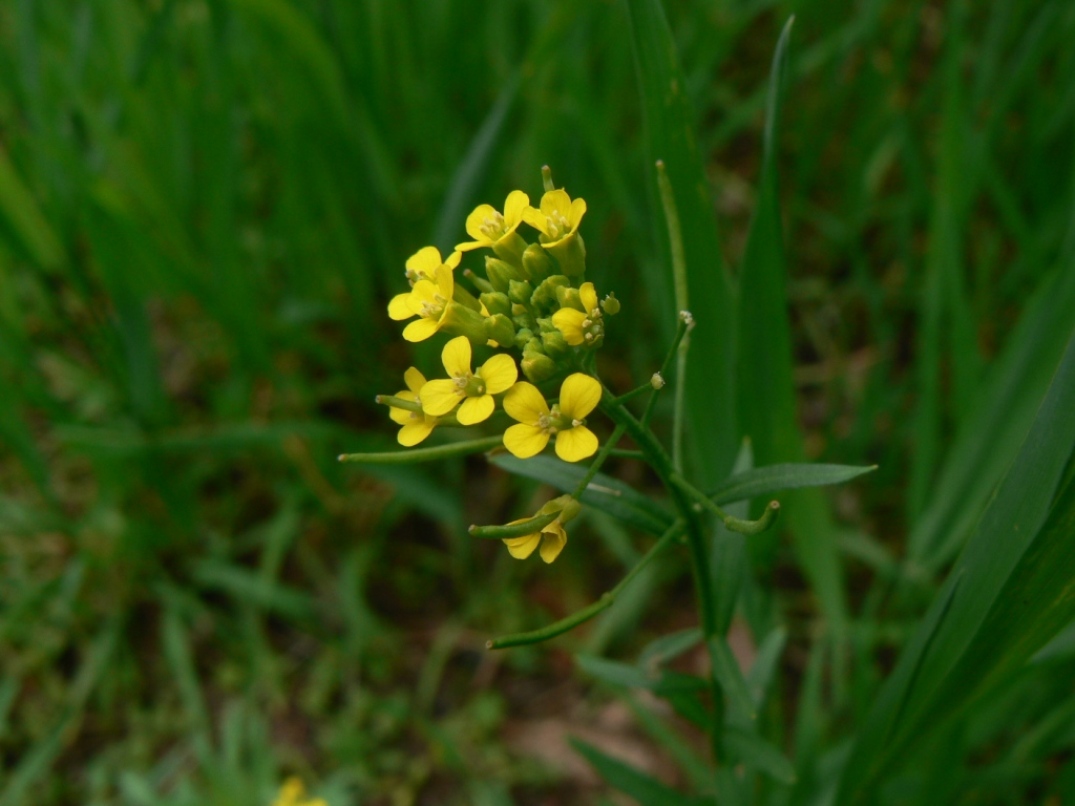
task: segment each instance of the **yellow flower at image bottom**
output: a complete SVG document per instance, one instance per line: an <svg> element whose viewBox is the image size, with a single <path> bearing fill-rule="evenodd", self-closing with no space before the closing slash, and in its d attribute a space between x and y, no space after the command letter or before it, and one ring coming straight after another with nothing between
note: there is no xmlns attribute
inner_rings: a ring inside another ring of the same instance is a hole
<svg viewBox="0 0 1075 806"><path fill-rule="evenodd" d="M503 403L505 411L519 423L505 430L504 446L517 458L529 458L541 452L554 436L556 454L564 461L575 462L592 456L598 449L598 438L585 426L585 418L596 408L601 398L601 387L597 379L582 373L574 373L566 378L561 387L559 403L551 408L536 387L527 382L516 383L506 394Z"/></svg>
<svg viewBox="0 0 1075 806"><path fill-rule="evenodd" d="M324 798L307 798L302 781L295 775L285 780L280 789L276 798L270 806L329 806Z"/></svg>

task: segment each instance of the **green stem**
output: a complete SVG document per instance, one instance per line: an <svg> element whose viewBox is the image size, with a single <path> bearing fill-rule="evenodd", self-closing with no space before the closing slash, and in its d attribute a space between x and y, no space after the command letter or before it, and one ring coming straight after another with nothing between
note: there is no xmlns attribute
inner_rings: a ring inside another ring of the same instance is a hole
<svg viewBox="0 0 1075 806"><path fill-rule="evenodd" d="M709 558L702 524L689 498L671 479L676 472L671 459L654 435L623 406L617 403L611 391L603 387L602 410L616 423L623 426L645 454L648 462L668 491L685 525L692 562L692 569L698 600L702 630L709 653L711 666L715 669L719 660L712 651L713 642L709 639L719 635L716 606L709 568ZM711 749L716 761L722 757L722 735L724 719L724 705L723 692L715 674L710 674L710 685L713 708L713 718L710 728Z"/></svg>
<svg viewBox="0 0 1075 806"><path fill-rule="evenodd" d="M616 398L616 402L621 404L627 401L647 392L653 392L657 390L651 382L648 382L628 392L623 394Z"/></svg>
<svg viewBox="0 0 1075 806"><path fill-rule="evenodd" d="M487 641L487 649L499 649L541 642L558 636L576 627L595 616L612 605L621 591L647 566L677 538L682 534L685 525L683 520L679 519L673 523L628 574L611 590L603 594L597 601L565 618L538 630L514 634Z"/></svg>
<svg viewBox="0 0 1075 806"><path fill-rule="evenodd" d="M377 395L375 398L375 403L414 412L422 412L421 404L417 401L413 401L389 395Z"/></svg>
<svg viewBox="0 0 1075 806"><path fill-rule="evenodd" d="M610 456L619 458L638 459L645 459L645 453L639 450L627 449L612 449L609 453Z"/></svg>
<svg viewBox="0 0 1075 806"><path fill-rule="evenodd" d="M515 524L483 526L471 525L468 530L470 536L486 539L507 539L521 537L533 534L561 516L561 510L537 516Z"/></svg>
<svg viewBox="0 0 1075 806"><path fill-rule="evenodd" d="M376 453L361 453L341 454L337 461L371 464L404 464L435 460L471 454L492 449L502 444L502 435L454 443L435 447Z"/></svg>
<svg viewBox="0 0 1075 806"><path fill-rule="evenodd" d="M727 513L707 496L684 479L677 472L671 475L671 482L697 502L697 505L707 509L717 516L728 530L747 535L754 535L765 531L775 523L780 507L779 501L770 501L761 517L756 520L748 520L735 517Z"/></svg>
<svg viewBox="0 0 1075 806"><path fill-rule="evenodd" d="M663 161L658 160L656 164L657 170L657 181L668 230L669 237L676 307L683 319L689 309L688 283L681 224L676 205L673 189L669 180ZM681 341L677 357L677 373L674 406L672 450L674 468L681 472L683 468L682 450L685 397L685 375L687 352L690 341Z"/></svg>
<svg viewBox="0 0 1075 806"><path fill-rule="evenodd" d="M667 384L671 364L676 355L680 345L686 334L693 326L693 319L682 313L677 318L678 326L671 345L663 362L659 373L663 381ZM641 420L642 426L647 428L658 396L662 388L655 390L653 395L649 400Z"/></svg>
<svg viewBox="0 0 1075 806"><path fill-rule="evenodd" d="M622 424L618 424L589 467L586 474L580 482L576 489L572 494L572 497L578 500L585 491L623 434L626 429Z"/></svg>

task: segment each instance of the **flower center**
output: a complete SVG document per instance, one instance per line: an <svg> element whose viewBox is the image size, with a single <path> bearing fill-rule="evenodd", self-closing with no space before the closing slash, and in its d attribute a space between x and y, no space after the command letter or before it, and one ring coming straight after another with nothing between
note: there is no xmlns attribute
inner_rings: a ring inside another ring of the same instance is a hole
<svg viewBox="0 0 1075 806"><path fill-rule="evenodd" d="M501 213L494 211L491 215L485 218L482 222L479 228L481 233L487 238L494 241L499 239L504 233L505 227L505 221Z"/></svg>
<svg viewBox="0 0 1075 806"><path fill-rule="evenodd" d="M420 316L424 318L439 319L444 311L447 302L443 296L439 294L435 294L432 299L423 301L420 312Z"/></svg>
<svg viewBox="0 0 1075 806"><path fill-rule="evenodd" d="M581 420L572 418L565 417L561 412L558 405L553 405L549 413L540 415L536 426L543 431L551 435L555 435L560 431L565 430L585 424L585 420Z"/></svg>
<svg viewBox="0 0 1075 806"><path fill-rule="evenodd" d="M582 321L581 325L583 332L583 337L588 345L596 346L603 340L603 314L599 307L591 310L586 318Z"/></svg>
<svg viewBox="0 0 1075 806"><path fill-rule="evenodd" d="M571 229L570 223L559 210L554 210L551 214L547 215L548 237L550 241L558 240L570 233Z"/></svg>

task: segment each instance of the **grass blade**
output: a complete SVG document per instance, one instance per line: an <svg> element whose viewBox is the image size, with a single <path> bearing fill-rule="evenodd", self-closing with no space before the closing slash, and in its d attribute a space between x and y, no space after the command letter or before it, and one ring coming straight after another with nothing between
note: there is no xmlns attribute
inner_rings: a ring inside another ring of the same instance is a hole
<svg viewBox="0 0 1075 806"><path fill-rule="evenodd" d="M712 213L712 203L698 149L674 42L660 0L628 0L632 42L638 69L649 164L663 159L671 185L682 229L689 301L697 326L692 332L686 372L686 406L688 441L695 450L688 458L698 470L703 486L710 486L728 474L737 449L733 370L735 305L731 283L720 261L719 241ZM670 274L650 278L651 292L656 300L672 300ZM652 215L663 254L669 254L668 236L657 213ZM675 311L668 310L660 318L667 340L671 340ZM655 171L650 174L650 199L658 200Z"/></svg>

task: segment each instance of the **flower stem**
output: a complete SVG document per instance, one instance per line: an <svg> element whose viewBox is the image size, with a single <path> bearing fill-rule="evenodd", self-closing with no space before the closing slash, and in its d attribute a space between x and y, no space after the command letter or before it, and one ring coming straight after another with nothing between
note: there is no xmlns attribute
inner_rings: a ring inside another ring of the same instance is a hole
<svg viewBox="0 0 1075 806"><path fill-rule="evenodd" d="M597 601L565 618L538 630L514 634L487 641L487 649L499 649L545 641L564 633L592 618L612 605L621 591L647 566L677 538L683 533L685 525L683 519L677 519L665 532L626 576L611 590L603 594Z"/></svg>
<svg viewBox="0 0 1075 806"><path fill-rule="evenodd" d="M719 635L716 606L709 566L709 558L702 524L689 497L671 478L677 474L671 458L652 432L630 413L607 388L603 386L602 410L614 421L625 428L646 456L647 461L668 491L685 525L691 559L702 630L706 645L709 650L711 667L715 669L719 659L714 656L712 638ZM724 723L724 706L723 691L715 674L711 673L709 679L713 710L713 717L710 727L711 750L716 761L722 757L722 738Z"/></svg>
<svg viewBox="0 0 1075 806"><path fill-rule="evenodd" d="M500 435L433 447L386 452L341 454L337 461L372 464L403 464L435 460L471 454L492 449L502 444L503 437Z"/></svg>
<svg viewBox="0 0 1075 806"><path fill-rule="evenodd" d="M698 505L709 510L719 518L728 530L747 535L754 535L765 531L775 523L780 507L779 501L770 501L761 517L756 520L749 520L737 518L727 513L707 496L684 479L677 473L673 473L670 480L681 490L696 501Z"/></svg>

